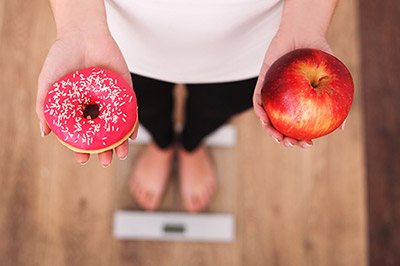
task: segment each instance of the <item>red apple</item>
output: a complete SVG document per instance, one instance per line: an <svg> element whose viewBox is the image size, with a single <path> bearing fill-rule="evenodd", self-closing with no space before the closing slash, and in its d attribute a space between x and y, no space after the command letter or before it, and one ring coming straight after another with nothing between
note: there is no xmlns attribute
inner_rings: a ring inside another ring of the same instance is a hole
<svg viewBox="0 0 400 266"><path fill-rule="evenodd" d="M266 74L261 93L263 106L272 124L279 132L288 137L301 140L308 140L317 138L328 134L336 129L343 123L349 112L353 100L354 88L352 78L348 70L344 64L334 56L319 50L313 49L299 49L288 53L277 60L270 68Z"/></svg>

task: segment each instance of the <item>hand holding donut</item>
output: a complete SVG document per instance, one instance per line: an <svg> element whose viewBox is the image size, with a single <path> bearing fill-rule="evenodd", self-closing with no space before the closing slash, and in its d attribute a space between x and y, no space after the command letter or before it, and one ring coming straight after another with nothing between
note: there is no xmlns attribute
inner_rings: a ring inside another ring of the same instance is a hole
<svg viewBox="0 0 400 266"><path fill-rule="evenodd" d="M40 125L42 136L48 135L51 131L46 121L43 108L46 95L53 84L66 75L77 70L92 67L99 67L111 70L124 78L131 87L132 85L129 70L117 45L109 32L107 27L98 27L95 31L77 30L64 32L60 34L50 50L38 79L38 87L36 107L36 111L40 121ZM113 149L101 152L98 155L100 163L105 167L109 166L112 160ZM117 156L121 159L127 158L128 150L128 140L126 140L115 148ZM79 163L84 164L88 161L90 153L76 152L75 157ZM137 132L137 125L131 136L132 139L136 138Z"/></svg>

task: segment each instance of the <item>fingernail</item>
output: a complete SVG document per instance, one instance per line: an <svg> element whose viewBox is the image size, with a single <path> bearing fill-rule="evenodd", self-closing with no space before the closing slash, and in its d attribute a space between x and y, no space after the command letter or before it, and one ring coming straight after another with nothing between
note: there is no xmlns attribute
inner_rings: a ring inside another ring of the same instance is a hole
<svg viewBox="0 0 400 266"><path fill-rule="evenodd" d="M109 167L111 163L110 163L106 165L102 165L103 168L105 168Z"/></svg>
<svg viewBox="0 0 400 266"><path fill-rule="evenodd" d="M261 118L260 120L261 124L265 126L266 125L266 121L265 123Z"/></svg>
<svg viewBox="0 0 400 266"><path fill-rule="evenodd" d="M290 142L285 142L285 146L288 147L294 147L294 144Z"/></svg>
<svg viewBox="0 0 400 266"><path fill-rule="evenodd" d="M280 140L273 136L271 136L274 141L279 144L280 144Z"/></svg>
<svg viewBox="0 0 400 266"><path fill-rule="evenodd" d="M308 148L312 147L312 144L308 142L306 142L303 146L303 148Z"/></svg>
<svg viewBox="0 0 400 266"><path fill-rule="evenodd" d="M85 165L89 162L87 161L85 162L80 162L79 161L80 165Z"/></svg>
<svg viewBox="0 0 400 266"><path fill-rule="evenodd" d="M345 128L346 123L347 119L345 120L344 121L341 126L340 129L343 131Z"/></svg>
<svg viewBox="0 0 400 266"><path fill-rule="evenodd" d="M43 130L42 124L40 121L39 123L41 135L43 138L45 136Z"/></svg>
<svg viewBox="0 0 400 266"><path fill-rule="evenodd" d="M128 155L127 155L124 157L119 159L122 160L126 160L126 159Z"/></svg>

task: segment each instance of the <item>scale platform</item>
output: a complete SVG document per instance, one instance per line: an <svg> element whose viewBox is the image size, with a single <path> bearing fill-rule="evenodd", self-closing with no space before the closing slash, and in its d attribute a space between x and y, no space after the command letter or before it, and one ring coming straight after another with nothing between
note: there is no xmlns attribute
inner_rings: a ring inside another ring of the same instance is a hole
<svg viewBox="0 0 400 266"><path fill-rule="evenodd" d="M125 211L117 211L114 215L114 223L113 234L116 239L125 240L143 240L166 241L184 241L207 242L230 242L234 240L235 232L235 221L233 215L229 214L195 214L183 213L161 212Z"/></svg>

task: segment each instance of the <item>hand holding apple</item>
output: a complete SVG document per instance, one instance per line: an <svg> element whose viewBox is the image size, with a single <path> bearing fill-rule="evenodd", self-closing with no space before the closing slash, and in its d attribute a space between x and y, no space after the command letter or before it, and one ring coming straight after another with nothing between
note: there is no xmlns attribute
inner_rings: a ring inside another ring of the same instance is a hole
<svg viewBox="0 0 400 266"><path fill-rule="evenodd" d="M342 62L333 56L317 49L297 49L281 57L271 66L266 74L261 93L263 107L268 115L270 121L274 128L286 136L296 139L303 140L307 140L317 138L328 134L339 127L343 123L347 116L352 103L354 90L351 76L349 72Z"/></svg>
<svg viewBox="0 0 400 266"><path fill-rule="evenodd" d="M278 143L280 143L287 147L291 147L298 146L304 148L312 147L313 143L312 139L305 140L301 140L283 135L283 134L276 129L271 123L268 115L264 109L262 101L261 92L265 76L271 65L283 55L291 51L302 48L313 48L318 49L330 54L333 54L328 44L323 36L316 34L295 34L291 32L280 30L275 36L270 45L265 56L263 64L261 68L259 76L253 96L253 105L254 111L260 120L265 131ZM340 128L344 130L344 122Z"/></svg>

